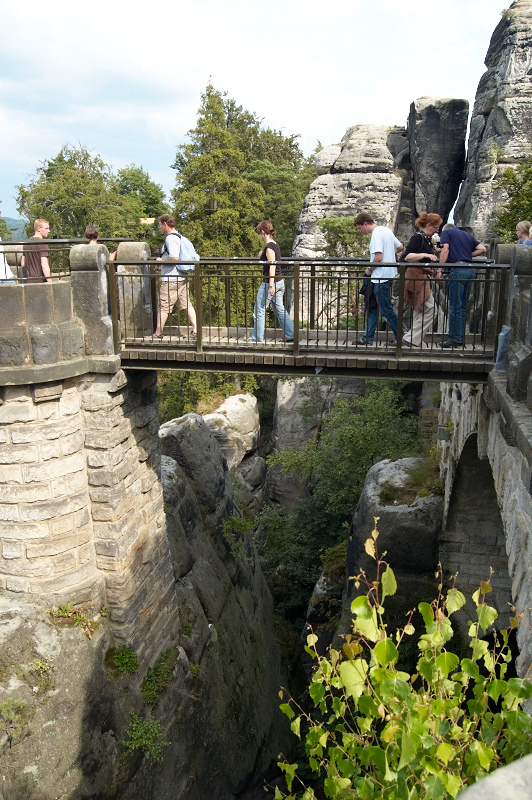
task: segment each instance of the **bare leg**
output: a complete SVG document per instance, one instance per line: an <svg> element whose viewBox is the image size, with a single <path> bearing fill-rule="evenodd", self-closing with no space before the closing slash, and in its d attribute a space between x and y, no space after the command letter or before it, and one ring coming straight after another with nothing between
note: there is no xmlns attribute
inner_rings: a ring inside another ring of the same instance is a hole
<svg viewBox="0 0 532 800"><path fill-rule="evenodd" d="M196 314L194 308L189 302L187 306L186 312L191 324L192 329L192 333L196 334L197 329Z"/></svg>
<svg viewBox="0 0 532 800"><path fill-rule="evenodd" d="M159 310L157 316L157 325L153 335L156 336L161 336L163 332L164 325L168 317L168 312Z"/></svg>

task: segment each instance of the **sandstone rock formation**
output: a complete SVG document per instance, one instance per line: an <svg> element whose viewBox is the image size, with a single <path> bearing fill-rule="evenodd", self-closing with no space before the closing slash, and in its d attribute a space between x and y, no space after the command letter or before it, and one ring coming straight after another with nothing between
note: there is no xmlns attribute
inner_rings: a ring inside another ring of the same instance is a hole
<svg viewBox="0 0 532 800"><path fill-rule="evenodd" d="M298 222L293 251L295 257L311 257L322 255L326 242L316 222L324 217L353 216L363 210L369 211L379 223L390 226L401 240L408 240L413 232L413 222L420 211L437 211L445 220L454 205L463 174L468 105L465 100L424 97L412 103L407 127L391 126L359 125L349 128L340 142L324 148L316 157L317 178L311 185Z"/></svg>
<svg viewBox="0 0 532 800"><path fill-rule="evenodd" d="M385 485L400 489L405 487L409 471L420 459L406 458L394 462L387 460L377 463L368 471L362 494L352 521L348 549L346 569L347 583L343 601L343 618L342 629L345 633L349 629L351 616L350 605L353 598L364 591L363 587L357 590L351 578L364 569L370 581L374 579L375 563L365 551L364 544L374 527L374 517L379 517L377 547L380 554L386 551L386 559L396 575L398 586L397 595L387 603L387 608L404 624L405 617L401 615L421 601L434 596L435 588L434 573L438 559L438 537L441 525L444 498L437 496L417 497L411 505L406 505L397 500L387 504L381 500L381 491Z"/></svg>
<svg viewBox="0 0 532 800"><path fill-rule="evenodd" d="M172 679L153 704L148 705L139 688L146 672L128 675L115 670L108 649L114 645L110 618L100 615L90 640L80 627L57 627L49 616L46 603L33 596L5 591L0 597L0 715L7 699L26 703L24 714L18 710L17 729L0 730L1 797L31 800L99 798L103 800L134 800L151 797L191 800L243 798L251 777L265 769L283 747L289 728L278 708L278 690L283 681L273 629L273 603L252 545L237 531L222 534L222 521L234 512L233 492L226 460L214 436L199 415L187 415L161 428L161 469L171 556L179 622L171 643L173 658ZM162 748L162 761L157 762L137 750L128 755L123 743L129 739L130 711L143 720L160 720L166 745ZM9 747L7 730L14 734L13 747Z"/></svg>
<svg viewBox="0 0 532 800"><path fill-rule="evenodd" d="M239 394L227 398L214 412L203 416L204 421L218 442L226 458L230 469L235 467L242 461L246 454L256 449L260 430L257 400L252 394Z"/></svg>
<svg viewBox="0 0 532 800"><path fill-rule="evenodd" d="M504 13L492 36L485 62L487 69L479 82L472 116L468 147L466 175L455 211L455 219L459 225L470 225L479 239L489 239L494 210L504 202L505 196L502 190L497 188L497 180L505 168L530 155L532 143L532 0L516 0Z"/></svg>

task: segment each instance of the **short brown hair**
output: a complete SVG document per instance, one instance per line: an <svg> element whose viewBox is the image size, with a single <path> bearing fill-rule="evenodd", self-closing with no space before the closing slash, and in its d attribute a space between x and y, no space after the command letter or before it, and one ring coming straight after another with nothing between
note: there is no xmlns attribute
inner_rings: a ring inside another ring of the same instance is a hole
<svg viewBox="0 0 532 800"><path fill-rule="evenodd" d="M256 230L258 234L262 232L270 236L275 240L276 232L273 227L272 223L268 220L264 220L258 224Z"/></svg>
<svg viewBox="0 0 532 800"><path fill-rule="evenodd" d="M159 217L158 222L164 224L165 224L172 228L175 228L175 220L173 216L169 214L164 214Z"/></svg>
<svg viewBox="0 0 532 800"><path fill-rule="evenodd" d="M365 212L360 212L356 217L354 221L354 225L358 226L366 223L369 224L375 224L375 221L369 213Z"/></svg>
<svg viewBox="0 0 532 800"><path fill-rule="evenodd" d="M98 236L98 229L93 225L87 225L87 226L85 230L85 237L90 240L97 240Z"/></svg>

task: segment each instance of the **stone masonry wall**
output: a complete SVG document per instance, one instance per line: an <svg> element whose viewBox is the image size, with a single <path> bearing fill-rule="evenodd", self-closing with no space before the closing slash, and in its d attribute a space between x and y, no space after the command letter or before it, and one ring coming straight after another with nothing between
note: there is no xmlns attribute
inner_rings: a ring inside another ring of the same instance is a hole
<svg viewBox="0 0 532 800"><path fill-rule="evenodd" d="M43 596L50 604L91 602L97 612L103 604L109 608L112 633L129 644L151 663L174 636L178 625L174 580L165 526L158 440L156 374L139 372L127 375L120 370L57 382L3 388L0 409L0 584L6 590Z"/></svg>

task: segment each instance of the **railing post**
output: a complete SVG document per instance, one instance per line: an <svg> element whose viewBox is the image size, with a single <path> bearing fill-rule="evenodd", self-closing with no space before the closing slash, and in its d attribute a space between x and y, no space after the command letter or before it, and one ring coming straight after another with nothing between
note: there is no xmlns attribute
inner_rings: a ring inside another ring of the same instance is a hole
<svg viewBox="0 0 532 800"><path fill-rule="evenodd" d="M300 321L300 308L299 304L300 296L300 263L295 261L294 266L294 313L293 325L294 323L294 333L293 352L295 356L299 355L299 343Z"/></svg>
<svg viewBox="0 0 532 800"><path fill-rule="evenodd" d="M224 268L224 273L225 277L224 281L225 289L225 317L226 325L228 332L231 325L230 300L230 288L229 265L225 263ZM238 287L236 291L238 292Z"/></svg>
<svg viewBox="0 0 532 800"><path fill-rule="evenodd" d="M398 263L399 277L399 286L398 309L397 317L398 321L397 326L397 346L396 351L398 356L400 357L402 352L403 326L403 312L405 289L405 276L407 267L405 263Z"/></svg>
<svg viewBox="0 0 532 800"><path fill-rule="evenodd" d="M200 262L195 262L194 277L194 289L196 304L196 321L197 325L196 332L197 337L196 342L196 352L203 353L202 340L203 314L202 282L201 267Z"/></svg>
<svg viewBox="0 0 532 800"><path fill-rule="evenodd" d="M499 266L500 274L499 293L497 309L496 332L496 337L500 333L503 325L505 324L507 299L506 297L507 291L507 278L508 268Z"/></svg>
<svg viewBox="0 0 532 800"><path fill-rule="evenodd" d="M116 282L116 270L114 261L108 261L109 287L110 303L113 333L114 354L119 354L120 350L119 322L118 315L118 298Z"/></svg>
<svg viewBox="0 0 532 800"><path fill-rule="evenodd" d="M310 297L309 322L309 326L312 331L315 327L315 265L313 262L310 267L310 289L309 293Z"/></svg>

